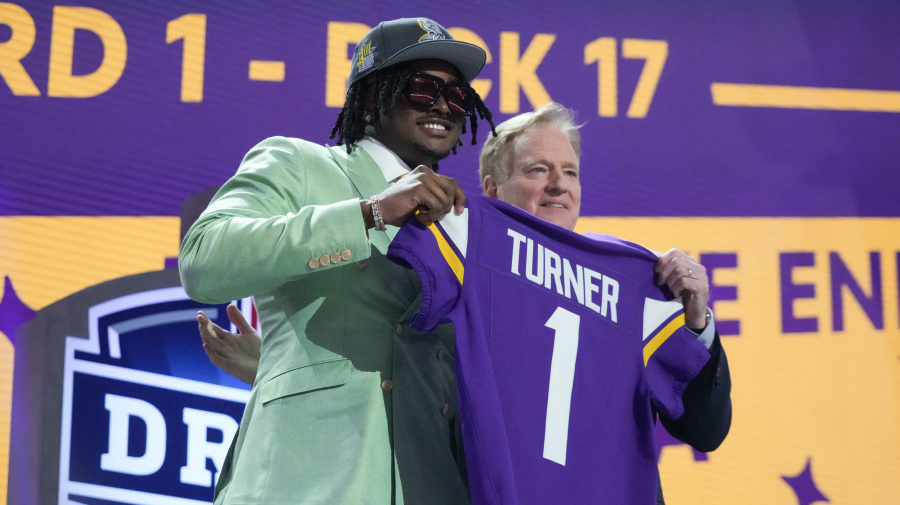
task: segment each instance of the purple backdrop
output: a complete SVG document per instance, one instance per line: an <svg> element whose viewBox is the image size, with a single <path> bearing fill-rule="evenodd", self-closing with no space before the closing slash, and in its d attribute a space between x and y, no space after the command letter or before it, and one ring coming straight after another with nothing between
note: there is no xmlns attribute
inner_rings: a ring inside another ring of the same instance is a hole
<svg viewBox="0 0 900 505"><path fill-rule="evenodd" d="M42 96L15 96L5 82L0 87L0 215L178 215L180 202L207 186L221 184L234 172L245 152L268 135L288 135L325 143L338 109L325 107L327 24L332 21L374 24L387 18L426 15L449 27L470 28L486 42L494 58L481 75L494 83L485 101L500 121L510 116L499 112L500 34L513 31L521 35L520 55L538 32L557 36L536 74L553 99L578 110L584 123L583 215L710 216L900 216L900 173L894 169L900 154L900 115L889 113L715 106L711 100L710 83L717 82L890 90L900 82L900 64L887 50L900 47L900 4L892 2L783 2L768 6L749 1L722 2L568 2L548 10L545 3L511 2L436 4L260 1L244 2L198 1L136 3L120 1L79 1L78 6L98 8L115 19L126 34L128 51L125 71L111 90L90 99L46 96L53 7L45 2L15 2L29 13L37 27L34 47L21 62ZM203 103L180 102L182 42L166 43L166 23L188 13L207 14L205 82ZM668 41L668 56L647 117L638 119L624 116L645 60L621 57L621 41L628 38ZM618 117L598 117L597 63L584 64L584 46L603 36L618 40ZM104 51L99 36L79 29L75 38L74 74L88 74L99 66ZM480 191L475 173L478 147L466 146L442 164L445 173L458 177L469 191ZM285 61L285 82L257 82L246 78L250 59ZM10 39L12 29L0 20L0 43ZM522 93L520 111L532 109Z"/></svg>

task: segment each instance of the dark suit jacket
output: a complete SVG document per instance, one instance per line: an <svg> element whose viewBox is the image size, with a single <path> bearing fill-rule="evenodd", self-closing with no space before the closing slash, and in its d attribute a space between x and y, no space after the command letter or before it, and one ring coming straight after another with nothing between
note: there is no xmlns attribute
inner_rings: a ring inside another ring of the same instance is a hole
<svg viewBox="0 0 900 505"><path fill-rule="evenodd" d="M660 415L659 419L668 432L677 439L688 444L695 449L704 452L714 451L720 445L727 435L731 425L732 411L730 395L731 385L730 374L726 356L717 332L712 346L710 360L696 377L690 382L683 395L684 411L683 415L675 420ZM661 484L658 478L658 504L665 505Z"/></svg>

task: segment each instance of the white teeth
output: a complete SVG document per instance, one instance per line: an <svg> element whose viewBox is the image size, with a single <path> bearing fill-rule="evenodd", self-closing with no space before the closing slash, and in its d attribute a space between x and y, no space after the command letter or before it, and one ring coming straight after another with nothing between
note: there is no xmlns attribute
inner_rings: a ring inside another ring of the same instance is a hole
<svg viewBox="0 0 900 505"><path fill-rule="evenodd" d="M557 203L549 203L544 205L546 206L560 208L564 208L564 205Z"/></svg>
<svg viewBox="0 0 900 505"><path fill-rule="evenodd" d="M426 128L441 130L447 130L447 128L443 125L435 123L425 123L423 126Z"/></svg>

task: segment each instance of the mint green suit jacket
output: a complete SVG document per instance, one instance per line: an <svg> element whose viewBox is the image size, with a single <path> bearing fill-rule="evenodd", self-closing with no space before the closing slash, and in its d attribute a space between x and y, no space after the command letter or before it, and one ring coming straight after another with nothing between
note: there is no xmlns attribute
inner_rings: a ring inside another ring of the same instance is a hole
<svg viewBox="0 0 900 505"><path fill-rule="evenodd" d="M453 327L446 324L433 333L416 332L407 323L420 306L421 288L415 273L387 261L384 255L397 228L389 227L387 232L366 231L358 200L383 191L389 185L369 155L357 148L348 156L344 147L325 147L296 139L273 137L254 147L245 157L236 175L223 186L185 237L178 262L183 284L190 297L206 303L219 303L254 295L263 333L260 367L238 432L218 477L215 504L464 504L469 502L464 458L458 418L453 358ZM309 262L313 258L337 258L342 252L352 257L335 262Z"/></svg>

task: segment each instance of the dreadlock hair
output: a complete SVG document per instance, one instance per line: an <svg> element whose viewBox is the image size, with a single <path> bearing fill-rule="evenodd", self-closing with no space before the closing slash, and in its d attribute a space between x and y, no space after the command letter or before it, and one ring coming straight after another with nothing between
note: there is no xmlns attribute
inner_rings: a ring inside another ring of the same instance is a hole
<svg viewBox="0 0 900 505"><path fill-rule="evenodd" d="M329 137L333 140L337 134L337 144L342 145L346 142L347 154L351 153L354 146L364 136L366 125L377 122L381 115L390 112L396 105L406 85L407 80L414 72L408 65L396 65L375 72L368 78L359 80L351 85L348 91L344 106L339 113ZM492 133L496 136L495 126L492 120L492 114L476 91L470 87L468 83L462 82L462 87L474 97L474 108L480 118L485 120L490 124ZM372 117L368 123L364 120L366 93L373 93L375 104ZM471 145L477 145L477 119L474 113L469 116L472 136ZM457 146L463 146L461 138L452 149L453 154L457 154ZM464 121L461 134L466 134L466 126ZM432 168L437 171L439 164L435 163Z"/></svg>

